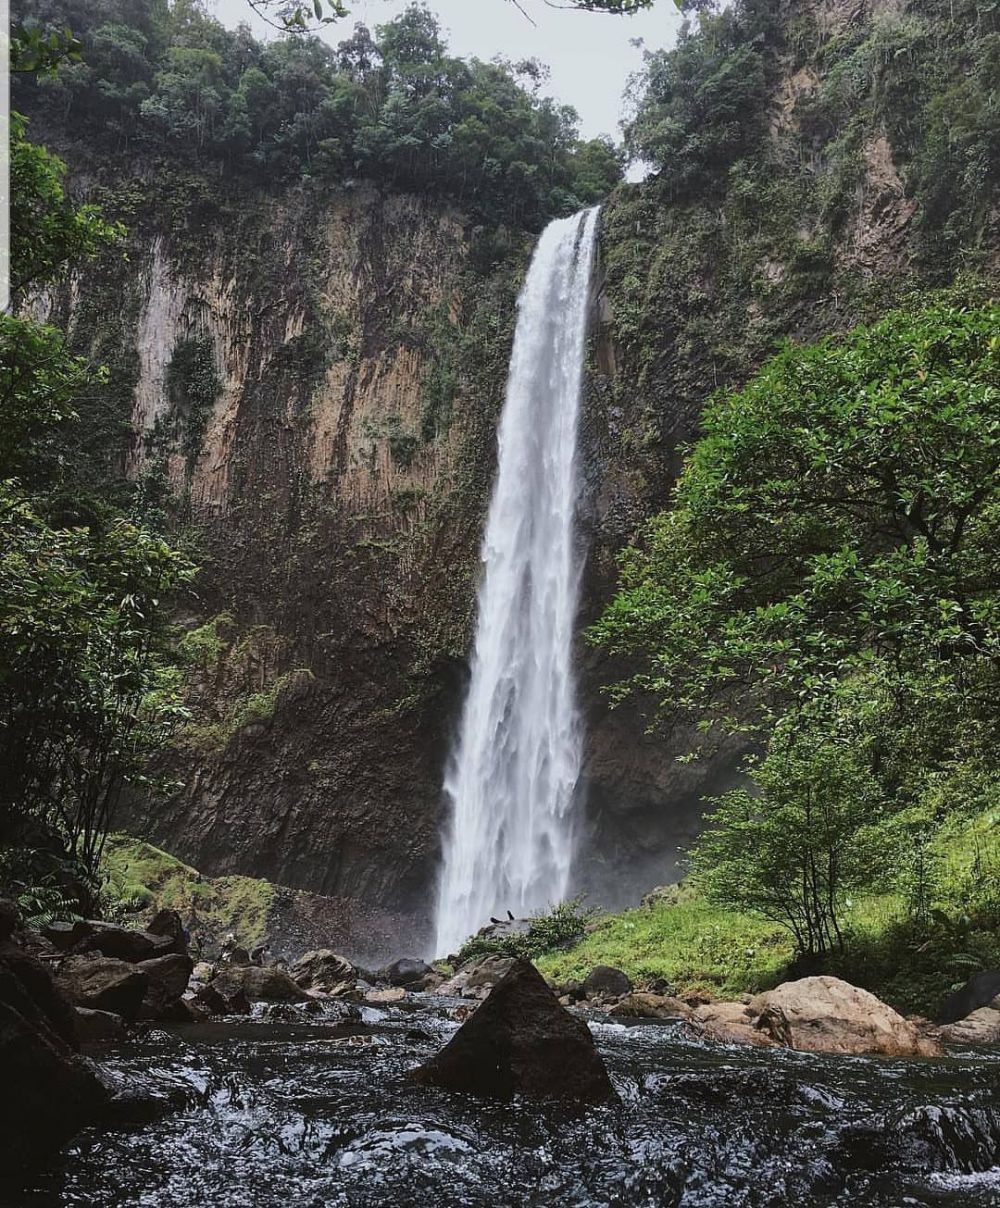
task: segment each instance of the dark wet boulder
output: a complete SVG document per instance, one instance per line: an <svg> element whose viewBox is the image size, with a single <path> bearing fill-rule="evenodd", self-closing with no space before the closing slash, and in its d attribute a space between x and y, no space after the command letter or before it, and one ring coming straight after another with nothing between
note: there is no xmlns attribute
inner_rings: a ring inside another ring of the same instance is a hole
<svg viewBox="0 0 1000 1208"><path fill-rule="evenodd" d="M151 935L167 938L169 945L164 952L164 956L169 954L188 955L188 943L187 934L180 916L176 910L164 908L156 912L146 927L146 932Z"/></svg>
<svg viewBox="0 0 1000 1208"><path fill-rule="evenodd" d="M83 1046L112 1043L126 1038L126 1026L122 1017L111 1012L73 1007L77 1037Z"/></svg>
<svg viewBox="0 0 1000 1208"><path fill-rule="evenodd" d="M170 936L129 929L106 923L90 921L86 924L90 929L89 933L73 946L72 951L76 954L92 952L129 963L136 963L169 953L174 946Z"/></svg>
<svg viewBox="0 0 1000 1208"><path fill-rule="evenodd" d="M52 1033L71 1048L76 1048L76 1028L72 1009L54 982L50 971L43 963L14 943L0 943L0 976L4 977L8 988L6 1000L27 1018L41 1018Z"/></svg>
<svg viewBox="0 0 1000 1208"><path fill-rule="evenodd" d="M0 956L0 1171L5 1172L28 1166L58 1149L78 1131L95 1120L108 1095L90 1066L76 1054L75 1024L69 1006L61 1001L47 971L27 956L7 952Z"/></svg>
<svg viewBox="0 0 1000 1208"><path fill-rule="evenodd" d="M583 986L585 996L590 999L602 997L613 997L617 998L630 993L632 989L632 983L625 973L615 968L607 966L597 966L588 974Z"/></svg>
<svg viewBox="0 0 1000 1208"><path fill-rule="evenodd" d="M107 1094L100 1115L100 1122L108 1126L126 1128L152 1123L185 1106L187 1096L183 1088L149 1075L131 1071L127 1075L101 1066L96 1072Z"/></svg>
<svg viewBox="0 0 1000 1208"><path fill-rule="evenodd" d="M951 1024L963 1019L980 1008L989 1006L994 999L1000 996L1000 970L980 971L974 975L959 989L950 995L946 1001L939 1017L939 1023Z"/></svg>
<svg viewBox="0 0 1000 1208"><path fill-rule="evenodd" d="M90 1009L110 1011L130 1021L137 1019L145 996L148 979L145 973L128 962L94 953L67 956L60 966L56 976L56 982L60 990L72 1004Z"/></svg>
<svg viewBox="0 0 1000 1208"><path fill-rule="evenodd" d="M140 1010L140 1017L149 1020L162 1020L185 1017L179 1005L187 987L192 970L192 961L187 954L172 953L140 963L135 967L147 977L146 993Z"/></svg>
<svg viewBox="0 0 1000 1208"><path fill-rule="evenodd" d="M302 989L308 991L318 991L335 996L349 992L355 987L357 979L357 971L350 961L329 949L317 949L305 953L292 964L288 971L293 981Z"/></svg>
<svg viewBox="0 0 1000 1208"><path fill-rule="evenodd" d="M300 1002L309 1000L309 995L294 982L287 972L276 967L238 966L222 967L208 986L228 1002L239 1001L240 994L249 1002Z"/></svg>
<svg viewBox="0 0 1000 1208"><path fill-rule="evenodd" d="M69 921L57 920L43 926L40 934L60 952L67 952L93 934L93 928L91 924L82 920Z"/></svg>
<svg viewBox="0 0 1000 1208"><path fill-rule="evenodd" d="M516 960L483 1003L436 1055L408 1075L412 1081L476 1095L506 1098L521 1094L533 1097L595 1102L605 1101L615 1095L607 1071L596 1049L588 1026L563 1008L537 970L527 961Z"/></svg>
<svg viewBox="0 0 1000 1208"><path fill-rule="evenodd" d="M200 986L184 998L189 998L191 1006L188 1011L194 1019L202 1018L205 1013L209 1015L248 1015L251 1010L251 1003L241 985L233 986L223 983L218 986L210 984Z"/></svg>
<svg viewBox="0 0 1000 1208"><path fill-rule="evenodd" d="M383 972L383 978L394 986L408 986L422 981L434 972L433 968L421 959L402 958L389 965Z"/></svg>
<svg viewBox="0 0 1000 1208"><path fill-rule="evenodd" d="M20 925L20 914L15 904L7 899L0 899L0 942L6 941Z"/></svg>
<svg viewBox="0 0 1000 1208"><path fill-rule="evenodd" d="M836 1145L830 1156L834 1167L841 1173L903 1169L925 1176L931 1172L969 1174L990 1170L996 1165L1000 1142L1000 1114L992 1107L927 1104L920 1106L896 1118L881 1116L869 1122L852 1124L841 1128Z"/></svg>

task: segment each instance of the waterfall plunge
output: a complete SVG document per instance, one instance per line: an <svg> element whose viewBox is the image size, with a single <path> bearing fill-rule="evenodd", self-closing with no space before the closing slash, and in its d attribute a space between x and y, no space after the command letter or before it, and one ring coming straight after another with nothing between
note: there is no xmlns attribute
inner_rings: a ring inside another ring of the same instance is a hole
<svg viewBox="0 0 1000 1208"><path fill-rule="evenodd" d="M580 766L580 737L572 670L572 642L579 578L574 548L574 517L577 494L576 441L588 320L590 278L599 212L594 209L550 224L540 238L518 305L519 313L500 430L497 476L482 549L483 572L470 686L457 743L444 784L451 811L438 904L436 953L446 955L492 915L525 914L563 899L568 888L573 846L572 803Z"/></svg>

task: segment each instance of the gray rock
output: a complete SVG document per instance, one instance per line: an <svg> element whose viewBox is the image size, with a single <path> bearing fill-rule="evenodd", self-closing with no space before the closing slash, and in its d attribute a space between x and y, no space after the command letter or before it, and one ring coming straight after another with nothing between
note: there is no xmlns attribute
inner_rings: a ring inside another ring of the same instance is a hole
<svg viewBox="0 0 1000 1208"><path fill-rule="evenodd" d="M289 974L298 986L305 990L317 990L334 995L343 994L354 988L356 981L356 971L351 962L329 949L318 949L306 953L293 963L289 970Z"/></svg>
<svg viewBox="0 0 1000 1208"><path fill-rule="evenodd" d="M179 914L175 909L160 909L153 917L147 926L146 930L149 934L165 937L170 940L170 946L166 953L173 953L187 956L188 950L188 944L186 932Z"/></svg>
<svg viewBox="0 0 1000 1208"><path fill-rule="evenodd" d="M431 966L422 960L410 958L401 958L386 968L381 976L393 986L408 986L421 981L434 972Z"/></svg>
<svg viewBox="0 0 1000 1208"><path fill-rule="evenodd" d="M88 921L89 933L73 946L73 953L97 952L102 955L131 963L136 963L166 954L173 950L173 942L169 936L134 930L100 922Z"/></svg>
<svg viewBox="0 0 1000 1208"><path fill-rule="evenodd" d="M587 998L608 997L620 997L631 992L632 988L632 983L625 973L620 970L607 966L597 966L591 970L583 984L584 993Z"/></svg>

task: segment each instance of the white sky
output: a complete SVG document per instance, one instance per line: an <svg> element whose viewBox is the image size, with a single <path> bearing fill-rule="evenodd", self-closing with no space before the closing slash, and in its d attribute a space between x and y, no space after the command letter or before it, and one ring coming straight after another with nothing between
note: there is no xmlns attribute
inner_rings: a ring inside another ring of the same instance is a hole
<svg viewBox="0 0 1000 1208"><path fill-rule="evenodd" d="M428 0L427 6L439 16L453 54L487 60L499 54L512 59L536 58L550 67L551 77L543 92L574 107L581 115L581 132L585 138L607 133L618 138L622 99L628 76L641 65L641 51L629 43L640 37L651 50L672 46L682 20L673 0L656 0L651 11L630 17L552 9L542 0L520 0L523 8L537 24L533 26L509 0ZM324 30L322 36L334 44L348 36L356 20L372 27L387 21L407 7L409 0L346 0L352 16ZM209 7L228 27L247 21L259 37L274 33L254 14L245 0L209 0Z"/></svg>

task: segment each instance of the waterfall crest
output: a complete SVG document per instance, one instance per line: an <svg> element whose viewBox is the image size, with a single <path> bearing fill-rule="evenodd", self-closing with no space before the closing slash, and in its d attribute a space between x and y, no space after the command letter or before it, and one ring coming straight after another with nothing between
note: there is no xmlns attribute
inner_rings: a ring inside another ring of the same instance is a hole
<svg viewBox="0 0 1000 1208"><path fill-rule="evenodd" d="M444 782L450 813L438 899L436 954L448 954L492 915L525 914L563 899L568 888L573 848L572 802L580 770L581 740L572 669L572 640L580 580L573 535L577 495L576 442L588 322L590 279L599 212L596 208L550 224L540 238L518 304L518 319L499 434L497 475L482 548L483 573L469 689L458 739Z"/></svg>

